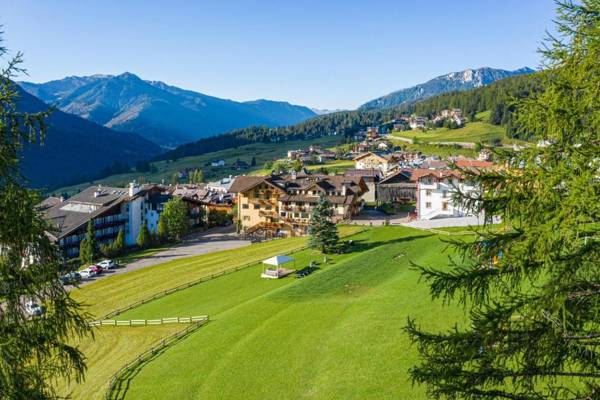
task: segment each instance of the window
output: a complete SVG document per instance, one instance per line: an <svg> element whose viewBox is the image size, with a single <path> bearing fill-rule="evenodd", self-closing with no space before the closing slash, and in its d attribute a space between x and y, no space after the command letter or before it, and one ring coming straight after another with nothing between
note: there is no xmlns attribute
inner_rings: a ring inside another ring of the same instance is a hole
<svg viewBox="0 0 600 400"><path fill-rule="evenodd" d="M442 210L444 211L448 211L448 204L447 202L443 202L442 205Z"/></svg>
<svg viewBox="0 0 600 400"><path fill-rule="evenodd" d="M243 220L245 221L249 221L250 220L250 216L243 216Z"/></svg>
<svg viewBox="0 0 600 400"><path fill-rule="evenodd" d="M260 210L260 205L258 204L254 204L253 206L254 210Z"/></svg>
<svg viewBox="0 0 600 400"><path fill-rule="evenodd" d="M432 193L431 190L426 190L426 196L431 196Z"/></svg>
<svg viewBox="0 0 600 400"><path fill-rule="evenodd" d="M425 205L426 208L431 208L431 202L426 202Z"/></svg>
<svg viewBox="0 0 600 400"><path fill-rule="evenodd" d="M447 192L445 189L442 194L443 199L444 198L447 198L448 193Z"/></svg>
<svg viewBox="0 0 600 400"><path fill-rule="evenodd" d="M248 209L249 207L249 205L247 204L242 204L242 209Z"/></svg>
<svg viewBox="0 0 600 400"><path fill-rule="evenodd" d="M270 205L266 205L265 208L265 210L271 210L272 208L272 206Z"/></svg>

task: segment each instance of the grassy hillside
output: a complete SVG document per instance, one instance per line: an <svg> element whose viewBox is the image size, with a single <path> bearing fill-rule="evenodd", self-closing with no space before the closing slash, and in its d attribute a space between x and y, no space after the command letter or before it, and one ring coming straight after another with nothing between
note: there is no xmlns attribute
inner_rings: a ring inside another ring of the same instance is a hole
<svg viewBox="0 0 600 400"><path fill-rule="evenodd" d="M417 316L423 325L431 329L450 328L453 321L461 320L462 314L459 309L431 302L426 285L418 283L418 274L410 268L409 260L427 264L444 263L447 256L442 250L447 246L436 237L404 228L379 228L359 236L360 251L340 258L333 265L321 266L323 270L301 281L290 279L267 283L260 279L258 268L229 276L146 305L128 313L127 317L138 318L177 313L191 314L207 313L213 316L213 322L179 343L143 368L131 382L126 398L137 399L212 399L233 398L256 399L333 399L398 398L427 399L422 388L412 386L407 371L416 361L416 352L402 329L408 316ZM304 264L318 256L305 251L296 256ZM230 299L229 293L235 293L235 300Z"/></svg>
<svg viewBox="0 0 600 400"><path fill-rule="evenodd" d="M291 277L274 281L260 279L261 264L207 282L153 301L121 315L119 319L199 315L211 315L210 323L159 355L135 373L125 399L150 399L243 398L252 399L315 398L399 398L426 399L423 389L412 387L406 372L415 361L415 351L402 329L408 315L415 316L427 327L443 329L463 316L458 309L430 302L427 285L418 283L418 274L410 268L410 261L430 265L444 265L447 261L446 245L436 234L400 227L381 227L356 234L354 248L350 253L330 256L325 264L321 254L310 249L294 253L297 267L302 267L315 260L320 270L301 281ZM297 248L306 239L290 239L255 245L242 250L228 251L181 260L98 281L75 292L78 299L92 304L90 310L98 315L180 282L220 269ZM70 386L76 398L103 398L108 373L121 367L120 351L130 355L143 351L158 335L154 328L141 327L122 330L100 328L102 340L82 346L90 366L85 384Z"/></svg>
<svg viewBox="0 0 600 400"><path fill-rule="evenodd" d="M335 160L321 164L307 165L306 164L305 168L310 171L315 171L324 168L330 173L343 173L346 169L354 168L355 164L354 160ZM250 175L264 175L268 174L272 171L268 169L258 169L251 172Z"/></svg>
<svg viewBox="0 0 600 400"><path fill-rule="evenodd" d="M425 131L417 130L413 130L398 132L393 132L392 136L404 138L408 138L421 143L436 142L465 142L476 143L481 142L488 143L500 140L501 141L507 140L505 132L505 127L491 124L485 121L489 118L489 112L477 113L477 121L466 123L463 127L456 129L438 128Z"/></svg>
<svg viewBox="0 0 600 400"><path fill-rule="evenodd" d="M157 172L140 173L136 172L114 175L98 180L53 190L52 192L72 194L93 184L100 184L112 186L124 186L133 180L140 182L147 182L160 183L163 179L166 184L171 182L172 175L186 168L202 169L206 180L213 180L231 175L248 174L253 170L234 171L230 166L237 158L250 164L252 157L256 157L256 169L261 169L265 162L284 157L288 149L305 148L312 144L327 146L335 146L342 138L335 136L329 136L308 141L303 140L274 143L255 143L225 150L172 160L159 161L151 163ZM215 168L204 165L212 160L222 158L227 162L227 167Z"/></svg>
<svg viewBox="0 0 600 400"><path fill-rule="evenodd" d="M472 122L467 124L462 128L457 129L437 128L423 132L419 130L415 130L393 133L394 136L416 139L423 142L470 142L474 143L481 142L492 142L496 140L502 140L504 137L504 127L492 125L484 122Z"/></svg>

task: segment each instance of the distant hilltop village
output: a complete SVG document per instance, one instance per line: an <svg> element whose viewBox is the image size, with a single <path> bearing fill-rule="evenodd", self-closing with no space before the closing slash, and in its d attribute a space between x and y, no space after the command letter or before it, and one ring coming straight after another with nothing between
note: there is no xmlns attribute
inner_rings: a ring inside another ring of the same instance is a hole
<svg viewBox="0 0 600 400"><path fill-rule="evenodd" d="M413 129L421 129L441 127L456 128L463 126L465 122L460 109L457 108L453 109L445 109L435 115L430 119L426 117L414 115L407 117L403 117L393 121L393 131L402 131L408 128Z"/></svg>

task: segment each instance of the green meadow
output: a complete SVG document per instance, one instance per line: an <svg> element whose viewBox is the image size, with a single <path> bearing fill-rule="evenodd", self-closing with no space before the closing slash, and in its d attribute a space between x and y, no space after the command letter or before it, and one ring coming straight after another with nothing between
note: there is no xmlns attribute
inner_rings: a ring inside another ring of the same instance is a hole
<svg viewBox="0 0 600 400"><path fill-rule="evenodd" d="M306 249L293 252L297 269L314 261L319 270L301 280L291 276L278 280L260 279L261 263L154 300L126 312L117 319L148 319L177 316L210 315L210 322L167 349L135 372L127 383L126 399L344 399L386 398L427 399L423 388L413 386L408 375L409 368L417 362L416 352L403 329L409 316L414 317L425 327L436 330L446 329L465 319L463 309L431 301L427 285L419 280L419 275L411 266L411 262L444 267L452 253L440 236L426 231L392 226L368 229L352 236L354 243L345 254L323 256L318 252ZM105 352L92 348L105 346L103 341L88 344L90 370L86 382L73 389L74 399L85 393L98 393L91 398L102 398L107 384L104 375L93 371L116 371L121 365L96 355ZM127 345L127 339L118 340L120 328L99 328L110 337L111 352L117 353L115 346L129 353L141 353L153 340L135 347ZM130 328L137 338L156 334L154 327ZM236 250L244 263L245 253L255 247L265 258L274 253L253 246ZM90 288L97 297L101 293L92 288L102 281L80 289L81 294ZM205 259L195 259L196 270L202 270ZM273 242L288 250L287 239ZM115 306L112 302L106 302L100 312ZM129 288L131 299L140 297ZM144 280L144 271L136 279Z"/></svg>

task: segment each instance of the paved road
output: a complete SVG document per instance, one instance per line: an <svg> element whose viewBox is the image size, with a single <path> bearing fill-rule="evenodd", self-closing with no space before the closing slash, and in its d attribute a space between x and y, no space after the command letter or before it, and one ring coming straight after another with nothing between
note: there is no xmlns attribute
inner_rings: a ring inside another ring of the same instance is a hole
<svg viewBox="0 0 600 400"><path fill-rule="evenodd" d="M472 217L441 218L440 219L424 220L420 220L408 222L403 223L402 225L410 227L426 229L432 229L446 227L463 227L481 225L483 224L483 217L472 216Z"/></svg>
<svg viewBox="0 0 600 400"><path fill-rule="evenodd" d="M240 240L238 236L235 232L235 226L231 226L214 228L204 232L191 234L182 243L161 251L151 256L140 259L126 265L109 270L98 276L82 280L79 285L79 287L107 276L124 273L181 258L210 253L223 250L239 248L251 244L250 240Z"/></svg>
<svg viewBox="0 0 600 400"><path fill-rule="evenodd" d="M352 218L352 224L378 226L386 224L385 223L388 219L390 224L399 224L408 221L408 212L392 215L388 215L380 211L374 210L368 209L370 210L363 210L360 215L356 216Z"/></svg>

